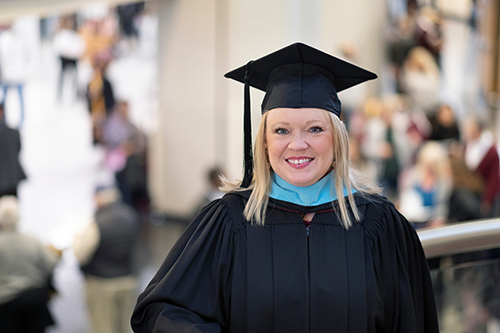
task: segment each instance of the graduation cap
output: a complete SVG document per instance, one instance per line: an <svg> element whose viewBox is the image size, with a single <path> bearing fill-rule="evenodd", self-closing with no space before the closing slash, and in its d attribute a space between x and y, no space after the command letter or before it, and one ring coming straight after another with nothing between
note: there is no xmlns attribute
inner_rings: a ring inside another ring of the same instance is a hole
<svg viewBox="0 0 500 333"><path fill-rule="evenodd" d="M249 63L223 75L244 84L244 144L245 166L244 176L241 186L248 187L251 182L253 171L250 98L250 86L266 92L262 105L262 114L275 108L317 108L326 110L340 116L341 104L336 93L365 81L377 78L375 74L302 43L295 43Z"/></svg>

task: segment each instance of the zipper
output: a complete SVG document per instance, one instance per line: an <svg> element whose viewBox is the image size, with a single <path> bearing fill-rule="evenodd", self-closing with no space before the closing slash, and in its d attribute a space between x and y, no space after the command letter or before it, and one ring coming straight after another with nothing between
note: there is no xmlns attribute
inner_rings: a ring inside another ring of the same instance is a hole
<svg viewBox="0 0 500 333"><path fill-rule="evenodd" d="M306 227L306 240L307 238L306 247L307 255L308 283L309 284L308 289L308 322L309 320L308 332L312 331L311 330L310 321L311 323L311 298L310 277L310 251L309 247L310 243L310 232L311 222ZM302 221L304 221L303 219L306 214L307 213L299 212L300 217Z"/></svg>
<svg viewBox="0 0 500 333"><path fill-rule="evenodd" d="M311 224L306 228L307 244L307 253L308 283L309 283L308 290L308 313L309 311L308 317L309 323L308 332L311 332L311 299L310 270L310 228Z"/></svg>

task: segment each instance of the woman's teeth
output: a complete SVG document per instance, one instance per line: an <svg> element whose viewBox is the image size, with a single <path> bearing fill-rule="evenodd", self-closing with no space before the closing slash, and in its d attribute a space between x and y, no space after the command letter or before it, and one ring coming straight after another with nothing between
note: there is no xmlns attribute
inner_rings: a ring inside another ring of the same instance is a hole
<svg viewBox="0 0 500 333"><path fill-rule="evenodd" d="M311 161L313 159L300 159L296 160L298 159L293 160L291 159L286 160L290 163L298 165L296 164L299 164L306 163Z"/></svg>

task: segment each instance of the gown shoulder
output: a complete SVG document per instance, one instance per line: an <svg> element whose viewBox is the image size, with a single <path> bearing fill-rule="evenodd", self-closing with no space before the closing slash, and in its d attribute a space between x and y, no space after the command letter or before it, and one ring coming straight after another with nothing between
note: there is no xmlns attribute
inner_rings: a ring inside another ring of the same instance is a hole
<svg viewBox="0 0 500 333"><path fill-rule="evenodd" d="M384 282L385 295L391 295L392 301L386 300L385 304L391 304L393 316L393 327L397 327L399 332L439 332L433 288L426 257L419 238L414 228L389 200L381 196L367 197L365 202L364 213L361 226L368 246L367 250L371 265L378 280Z"/></svg>
<svg viewBox="0 0 500 333"><path fill-rule="evenodd" d="M199 214L187 228L176 243L147 287L139 296L131 321L134 332L220 332L227 322L228 308L231 294L229 289L230 283L232 262L234 254L235 239L245 223L243 216L243 197L233 194L227 194L222 198L213 201L203 208Z"/></svg>

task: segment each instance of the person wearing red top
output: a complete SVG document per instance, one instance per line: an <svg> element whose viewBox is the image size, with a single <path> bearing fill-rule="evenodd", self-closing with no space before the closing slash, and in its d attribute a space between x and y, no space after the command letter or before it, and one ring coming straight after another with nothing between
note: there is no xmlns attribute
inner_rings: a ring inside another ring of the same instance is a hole
<svg viewBox="0 0 500 333"><path fill-rule="evenodd" d="M484 188L482 196L482 211L485 216L493 216L495 209L495 203L499 196L500 188L500 167L499 158L493 134L485 128L484 124L477 119L471 119L468 121L464 122L463 133L465 144L465 160L467 165L470 170L476 172L482 179L484 183Z"/></svg>

